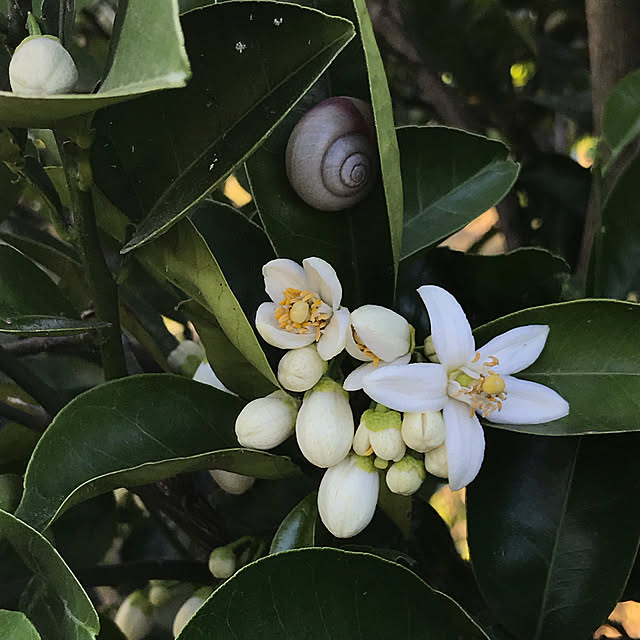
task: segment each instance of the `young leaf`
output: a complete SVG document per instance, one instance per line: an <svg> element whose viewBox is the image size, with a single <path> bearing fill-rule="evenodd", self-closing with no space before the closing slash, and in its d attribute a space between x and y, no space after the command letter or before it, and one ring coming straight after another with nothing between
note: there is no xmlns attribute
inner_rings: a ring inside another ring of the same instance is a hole
<svg viewBox="0 0 640 640"><path fill-rule="evenodd" d="M0 629L5 637L14 640L42 640L40 636L33 625L25 615L21 612L16 611L0 610Z"/></svg>
<svg viewBox="0 0 640 640"><path fill-rule="evenodd" d="M519 165L508 158L509 150L500 142L459 130L445 127L411 127L398 128L405 206L402 254L403 259L422 249L434 246L498 202L508 193L518 176Z"/></svg>
<svg viewBox="0 0 640 640"><path fill-rule="evenodd" d="M313 492L303 499L284 519L273 537L269 553L272 554L293 549L308 547L313 547L315 542L315 529L318 515L317 502L317 492Z"/></svg>
<svg viewBox="0 0 640 640"><path fill-rule="evenodd" d="M621 595L636 554L640 532L640 513L629 505L637 504L640 493L637 472L638 434L568 438L543 438L486 429L486 455L480 473L467 489L469 542L474 571L481 591L501 623L522 640L542 640L546 638L587 638L606 619Z"/></svg>
<svg viewBox="0 0 640 640"><path fill-rule="evenodd" d="M217 468L262 478L276 478L294 474L299 470L289 459L257 451L239 450L234 431L235 419L244 404L239 398L185 378L166 374L151 374L130 377L101 385L81 395L64 407L42 437L35 449L26 472L24 495L15 515L39 529L44 529L67 508L83 500L118 487L145 484L188 471Z"/></svg>
<svg viewBox="0 0 640 640"><path fill-rule="evenodd" d="M369 638L402 638L427 637L431 640L486 640L487 636L456 603L447 596L432 589L412 572L399 565L369 554L348 552L332 549L311 548L291 551L269 556L249 565L219 587L198 611L179 635L179 640L201 640L215 634L216 640L226 640L255 637L256 629L265 640L281 638L283 634L292 638L315 638L321 635L332 640L351 640Z"/></svg>

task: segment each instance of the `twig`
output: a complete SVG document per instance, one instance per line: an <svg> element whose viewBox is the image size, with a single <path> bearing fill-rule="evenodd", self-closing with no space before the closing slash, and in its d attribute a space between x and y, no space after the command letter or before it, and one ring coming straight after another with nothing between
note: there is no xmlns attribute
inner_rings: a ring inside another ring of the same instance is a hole
<svg viewBox="0 0 640 640"><path fill-rule="evenodd" d="M89 333L75 335L55 337L33 337L21 339L5 344L4 348L15 356L21 356L37 354L45 352L70 352L76 354L81 353L87 355L94 356L98 353Z"/></svg>
<svg viewBox="0 0 640 640"><path fill-rule="evenodd" d="M34 414L28 413L4 402L0 402L0 415L12 421L17 422L39 433L42 433L50 423L50 418L46 413ZM0 429L4 426L0 425Z"/></svg>
<svg viewBox="0 0 640 640"><path fill-rule="evenodd" d="M204 584L212 584L215 580L209 571L207 563L191 561L166 561L144 561L113 565L104 565L81 569L76 569L75 573L81 583L86 586L116 586L127 583L134 583L143 584L152 579L161 580L176 580Z"/></svg>

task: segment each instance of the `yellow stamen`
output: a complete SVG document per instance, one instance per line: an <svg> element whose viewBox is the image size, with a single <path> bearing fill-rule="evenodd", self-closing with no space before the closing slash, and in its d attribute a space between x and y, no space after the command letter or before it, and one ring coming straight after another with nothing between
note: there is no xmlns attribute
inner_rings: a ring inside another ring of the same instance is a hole
<svg viewBox="0 0 640 640"><path fill-rule="evenodd" d="M275 310L274 314L280 328L289 332L294 332L300 334L307 334L311 330L315 330L315 340L318 341L332 314L319 313L322 301L317 294L311 291L288 288L283 291L283 299Z"/></svg>
<svg viewBox="0 0 640 640"><path fill-rule="evenodd" d="M369 348L365 345L359 337L355 329L352 326L352 332L354 340L359 350L366 356L372 359L374 367L377 367L381 359Z"/></svg>
<svg viewBox="0 0 640 640"><path fill-rule="evenodd" d="M477 351L472 361L470 362L474 363L478 361L480 357L480 353L478 352Z"/></svg>

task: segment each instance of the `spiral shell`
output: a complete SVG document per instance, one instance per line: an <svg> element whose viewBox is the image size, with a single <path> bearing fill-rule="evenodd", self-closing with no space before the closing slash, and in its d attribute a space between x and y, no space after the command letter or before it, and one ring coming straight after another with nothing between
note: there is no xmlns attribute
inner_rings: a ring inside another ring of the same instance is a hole
<svg viewBox="0 0 640 640"><path fill-rule="evenodd" d="M379 165L375 129L371 106L362 100L348 97L333 97L319 103L303 116L291 133L286 150L286 170L290 183L298 195L308 204L317 209L327 211L338 211L350 207L364 198L370 191L375 181Z"/></svg>

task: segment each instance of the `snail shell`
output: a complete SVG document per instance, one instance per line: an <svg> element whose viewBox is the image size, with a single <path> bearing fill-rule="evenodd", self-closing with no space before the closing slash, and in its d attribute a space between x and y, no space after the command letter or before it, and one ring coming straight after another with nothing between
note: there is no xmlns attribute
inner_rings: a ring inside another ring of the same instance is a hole
<svg viewBox="0 0 640 640"><path fill-rule="evenodd" d="M286 150L286 170L290 183L298 195L308 204L317 209L327 211L337 211L350 207L364 198L370 191L375 181L379 165L375 128L371 106L362 100L346 97L332 97L319 103L303 116L291 133Z"/></svg>

